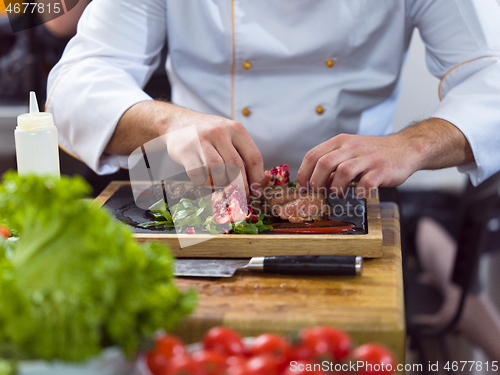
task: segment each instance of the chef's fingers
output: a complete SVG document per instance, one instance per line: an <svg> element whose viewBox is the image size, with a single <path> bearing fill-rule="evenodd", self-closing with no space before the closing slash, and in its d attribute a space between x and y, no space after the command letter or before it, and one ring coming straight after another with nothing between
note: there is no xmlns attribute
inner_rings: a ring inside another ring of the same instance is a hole
<svg viewBox="0 0 500 375"><path fill-rule="evenodd" d="M335 175L335 172L332 172L329 177L327 182L327 186L331 186L332 183Z"/></svg>
<svg viewBox="0 0 500 375"><path fill-rule="evenodd" d="M301 186L305 187L310 180L313 173L320 158L328 153L336 150L346 154L348 158L354 158L359 149L358 135L340 134L315 147L306 153L298 172L297 177L297 181Z"/></svg>
<svg viewBox="0 0 500 375"><path fill-rule="evenodd" d="M205 162L205 158L201 144L197 135L190 134L190 132L183 132L176 131L169 133L164 137L162 137L166 143L168 153L172 160L185 168L187 175L194 184L203 185L207 179L208 170L204 166Z"/></svg>
<svg viewBox="0 0 500 375"><path fill-rule="evenodd" d="M300 166L297 175L297 182L301 187L306 188L308 187L312 175L321 157L337 149L338 147L335 137L328 140L313 148L306 153ZM328 171L331 172L332 170Z"/></svg>
<svg viewBox="0 0 500 375"><path fill-rule="evenodd" d="M363 173L360 178L355 190L356 195L361 198L367 198L371 196L375 193L377 193L377 188L383 185L385 178L380 170L371 169Z"/></svg>
<svg viewBox="0 0 500 375"><path fill-rule="evenodd" d="M189 154L185 154L180 158L175 161L184 166L185 169L188 176L193 183L197 185L203 185L207 179L207 173L205 168L198 154L193 152Z"/></svg>
<svg viewBox="0 0 500 375"><path fill-rule="evenodd" d="M237 151L242 158L247 168L247 174L250 190L255 193L260 192L264 185L264 165L262 156L257 146L244 127L242 129L238 129L238 133L232 138L233 143Z"/></svg>
<svg viewBox="0 0 500 375"><path fill-rule="evenodd" d="M331 189L332 193L338 196L343 197L347 194L348 185L359 175L365 172L368 168L368 163L365 159L361 158L353 158L340 163L336 169L335 174L333 180L331 184Z"/></svg>
<svg viewBox="0 0 500 375"><path fill-rule="evenodd" d="M247 197L249 196L249 189L245 166L241 156L233 146L232 143L228 145L223 145L226 147L217 147L217 150L221 156L224 161L225 172L227 181L226 185L230 183L237 185L241 188L244 189ZM236 177L241 174L241 179ZM242 181L243 186L239 186Z"/></svg>
<svg viewBox="0 0 500 375"><path fill-rule="evenodd" d="M211 143L203 148L204 157L206 166L208 170L209 175L212 181L215 186L224 186L228 184L223 157L219 153Z"/></svg>
<svg viewBox="0 0 500 375"><path fill-rule="evenodd" d="M320 157L315 166L312 174L309 181L310 186L313 191L320 191L328 188L331 185L327 185L329 179L331 174L337 170L338 166L345 161L350 159L350 152L341 152L340 148L326 154Z"/></svg>
<svg viewBox="0 0 500 375"><path fill-rule="evenodd" d="M356 195L361 198L368 198L374 195L377 187L381 186L383 181L383 177L379 171L372 170L363 175L360 179L356 187L355 192Z"/></svg>

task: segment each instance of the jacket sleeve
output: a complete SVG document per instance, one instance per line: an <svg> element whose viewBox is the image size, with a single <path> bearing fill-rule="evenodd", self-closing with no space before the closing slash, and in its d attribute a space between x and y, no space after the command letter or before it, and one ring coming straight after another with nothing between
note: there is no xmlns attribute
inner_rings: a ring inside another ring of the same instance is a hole
<svg viewBox="0 0 500 375"><path fill-rule="evenodd" d="M49 74L47 92L47 111L53 114L58 131L60 147L84 162L99 174L113 173L120 167L127 167L127 156L103 155L103 151L109 141L122 114L133 105L139 102L151 99L142 89L159 63L161 51L166 38L166 12L164 0L94 0L86 9L79 22L76 36L69 42L61 59Z"/></svg>
<svg viewBox="0 0 500 375"><path fill-rule="evenodd" d="M500 169L500 13L500 7L496 0L410 0L410 16L414 26L418 27L426 48L426 60L429 71L441 80L439 87L439 94L441 101L432 116L443 119L452 123L460 129L467 139L473 151L475 163L459 167L460 171L468 173L474 186L479 184Z"/></svg>

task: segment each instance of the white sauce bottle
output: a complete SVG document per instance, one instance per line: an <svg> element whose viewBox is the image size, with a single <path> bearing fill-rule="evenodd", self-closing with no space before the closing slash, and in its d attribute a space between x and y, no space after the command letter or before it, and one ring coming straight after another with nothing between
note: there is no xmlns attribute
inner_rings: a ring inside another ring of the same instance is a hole
<svg viewBox="0 0 500 375"><path fill-rule="evenodd" d="M57 130L53 122L52 114L45 112L39 112L38 105L35 92L30 91L30 113L19 115L17 119L17 126L15 130L15 141L17 164L19 175L24 175L32 173L42 175L50 175L60 177L59 151L58 147Z"/></svg>

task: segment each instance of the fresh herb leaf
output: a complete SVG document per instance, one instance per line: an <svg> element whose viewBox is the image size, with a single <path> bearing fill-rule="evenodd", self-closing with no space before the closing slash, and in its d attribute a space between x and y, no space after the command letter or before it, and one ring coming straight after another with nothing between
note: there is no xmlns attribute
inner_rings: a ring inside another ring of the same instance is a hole
<svg viewBox="0 0 500 375"><path fill-rule="evenodd" d="M293 191L297 190L296 189L296 181L289 181L287 184L289 188Z"/></svg>
<svg viewBox="0 0 500 375"><path fill-rule="evenodd" d="M182 232L188 227L201 228L201 230L215 235L223 233L223 231L227 226L215 223L210 198L203 198L199 200L191 200L183 197L176 205L172 206L172 215L171 215L162 199L149 208L154 212L154 217L159 220L141 224L139 226L144 228L169 229L175 226L178 232ZM231 233L248 234L256 234L271 230L273 227L264 222L265 214L260 214L256 223L252 223L252 219L243 220L236 223L230 223ZM168 212L169 220L163 214L164 211Z"/></svg>
<svg viewBox="0 0 500 375"><path fill-rule="evenodd" d="M245 220L242 220L232 224L233 229L233 233L246 234L258 234L258 227L253 224L252 223Z"/></svg>
<svg viewBox="0 0 500 375"><path fill-rule="evenodd" d="M262 220L266 215L262 214L258 216L258 220L256 223L252 223L252 219L251 218L234 223L232 223L232 232L242 234L256 234L267 231L274 228L270 225L265 225Z"/></svg>
<svg viewBox="0 0 500 375"><path fill-rule="evenodd" d="M207 218L213 215L210 203L210 198L202 198L197 201L184 198L177 204L172 207L173 211L172 217L175 225L178 231L183 231L185 228L190 227L200 228Z"/></svg>
<svg viewBox="0 0 500 375"><path fill-rule="evenodd" d="M159 219L163 218L162 222L163 221L167 221L165 222L174 224L173 223L172 217L169 210L168 209L168 204L162 199L160 200L149 207L149 210L152 211L155 218Z"/></svg>
<svg viewBox="0 0 500 375"><path fill-rule="evenodd" d="M174 228L174 225L172 217L168 209L168 204L165 203L163 199L161 199L148 208L156 220L156 221L147 222L139 224L139 227L148 229L153 228L158 230L162 230Z"/></svg>
<svg viewBox="0 0 500 375"><path fill-rule="evenodd" d="M138 227L149 229L147 228L154 228L159 230L166 229L174 228L174 224L166 221L152 221L150 222L145 222L138 225Z"/></svg>
<svg viewBox="0 0 500 375"><path fill-rule="evenodd" d="M216 224L214 220L214 216L212 215L207 217L202 225L202 230L206 231L214 235L221 234L223 230L223 225Z"/></svg>

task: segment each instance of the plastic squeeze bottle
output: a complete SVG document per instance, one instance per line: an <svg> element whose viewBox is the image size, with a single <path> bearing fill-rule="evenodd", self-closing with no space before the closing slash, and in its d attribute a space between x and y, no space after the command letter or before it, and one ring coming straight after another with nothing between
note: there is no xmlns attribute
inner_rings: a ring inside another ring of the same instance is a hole
<svg viewBox="0 0 500 375"><path fill-rule="evenodd" d="M59 153L57 135L57 130L53 122L53 118L51 113L43 112L39 112L35 91L30 91L30 113L19 115L17 119L17 126L15 130L15 142L18 173L24 175L32 173L42 175L52 175L60 178Z"/></svg>

